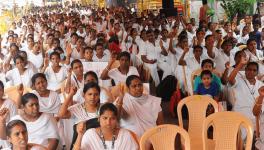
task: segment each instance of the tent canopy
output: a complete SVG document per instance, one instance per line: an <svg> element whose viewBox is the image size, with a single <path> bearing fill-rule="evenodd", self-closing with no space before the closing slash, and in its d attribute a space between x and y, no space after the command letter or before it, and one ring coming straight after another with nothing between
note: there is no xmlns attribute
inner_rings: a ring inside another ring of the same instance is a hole
<svg viewBox="0 0 264 150"><path fill-rule="evenodd" d="M1 0L0 5L2 8L12 8L14 4L14 2L16 3L18 7L21 7L26 5L29 4L33 3L35 6L43 6L43 0L13 0L15 1L11 0Z"/></svg>

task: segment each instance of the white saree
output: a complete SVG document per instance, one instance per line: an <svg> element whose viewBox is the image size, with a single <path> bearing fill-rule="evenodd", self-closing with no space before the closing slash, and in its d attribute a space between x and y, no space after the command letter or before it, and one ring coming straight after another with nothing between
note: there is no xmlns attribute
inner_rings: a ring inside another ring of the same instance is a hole
<svg viewBox="0 0 264 150"><path fill-rule="evenodd" d="M73 115L75 119L75 124L77 124L81 122L85 121L95 118L99 117L98 116L98 111L96 112L87 112L84 107L84 103L79 103L75 104L69 107L68 110Z"/></svg>
<svg viewBox="0 0 264 150"><path fill-rule="evenodd" d="M140 97L134 97L127 93L124 95L123 102L123 108L128 114L128 118L124 119L123 117L121 120L121 127L128 129L134 132L139 137L141 137L147 129L151 128L155 126L156 126L156 122L158 117L159 112L163 111L162 110L160 105L161 103L161 98L149 95L143 95Z"/></svg>
<svg viewBox="0 0 264 150"><path fill-rule="evenodd" d="M112 149L112 141L105 141L107 150L138 150L138 146L136 142L133 138L129 131L121 128L114 143L114 147ZM97 129L93 128L86 131L82 139L81 146L81 150L103 150L104 148L103 144L100 137L99 136L96 132L96 130Z"/></svg>
<svg viewBox="0 0 264 150"><path fill-rule="evenodd" d="M42 113L39 118L35 121L33 122L29 122L25 120L19 115L14 116L11 120L20 120L24 122L26 124L28 133L28 143L33 143L41 145L45 147L49 146L48 145L48 139L55 138L55 139L59 139L58 130L54 119L50 117L50 115L43 113Z"/></svg>
<svg viewBox="0 0 264 150"><path fill-rule="evenodd" d="M50 91L49 96L50 97L41 97L38 92L34 90L34 91L31 92L33 93L38 97L40 109L39 111L42 112L50 114L57 114L60 108L61 104L60 98L58 94L56 92L52 91Z"/></svg>

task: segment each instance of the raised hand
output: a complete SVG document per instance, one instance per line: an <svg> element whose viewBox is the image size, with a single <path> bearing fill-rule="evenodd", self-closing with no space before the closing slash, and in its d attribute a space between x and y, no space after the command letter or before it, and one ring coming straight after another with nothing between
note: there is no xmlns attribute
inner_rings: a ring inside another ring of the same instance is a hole
<svg viewBox="0 0 264 150"><path fill-rule="evenodd" d="M80 134L84 134L86 130L86 124L83 122L81 122L77 124L76 129L77 133Z"/></svg>
<svg viewBox="0 0 264 150"><path fill-rule="evenodd" d="M110 59L108 63L109 67L113 66L112 65L116 60L116 54L113 54L112 52Z"/></svg>
<svg viewBox="0 0 264 150"><path fill-rule="evenodd" d="M161 48L162 46L163 48L163 43L161 39L159 43Z"/></svg>
<svg viewBox="0 0 264 150"><path fill-rule="evenodd" d="M246 65L250 59L248 59L245 57L241 57L240 63L238 64L245 65Z"/></svg>
<svg viewBox="0 0 264 150"><path fill-rule="evenodd" d="M230 62L229 61L225 63L225 68L228 69L230 68Z"/></svg>
<svg viewBox="0 0 264 150"><path fill-rule="evenodd" d="M118 106L122 106L123 105L123 101L124 93L123 94L122 89L119 90L121 91L116 101L116 105Z"/></svg>
<svg viewBox="0 0 264 150"><path fill-rule="evenodd" d="M49 58L48 53L46 53L44 59L44 66L46 66L46 68L49 64Z"/></svg>
<svg viewBox="0 0 264 150"><path fill-rule="evenodd" d="M258 91L260 96L263 97L264 97L264 86L263 86L259 88Z"/></svg>
<svg viewBox="0 0 264 150"><path fill-rule="evenodd" d="M67 72L69 78L72 74L72 68L69 68Z"/></svg>
<svg viewBox="0 0 264 150"><path fill-rule="evenodd" d="M9 109L8 108L4 108L0 110L0 122L5 122L9 114Z"/></svg>
<svg viewBox="0 0 264 150"><path fill-rule="evenodd" d="M189 51L189 47L187 46L185 46L183 50L184 50L184 53L187 53Z"/></svg>
<svg viewBox="0 0 264 150"><path fill-rule="evenodd" d="M71 95L75 95L77 91L77 87L73 86L71 86L70 91L69 95L70 94Z"/></svg>
<svg viewBox="0 0 264 150"><path fill-rule="evenodd" d="M153 64L157 62L157 59L155 59L153 60L152 61Z"/></svg>
<svg viewBox="0 0 264 150"><path fill-rule="evenodd" d="M71 56L72 52L71 44L69 42L66 47L66 54L69 58Z"/></svg>
<svg viewBox="0 0 264 150"><path fill-rule="evenodd" d="M21 84L17 86L17 92L20 93L18 94L22 96L24 91L24 87L23 84Z"/></svg>

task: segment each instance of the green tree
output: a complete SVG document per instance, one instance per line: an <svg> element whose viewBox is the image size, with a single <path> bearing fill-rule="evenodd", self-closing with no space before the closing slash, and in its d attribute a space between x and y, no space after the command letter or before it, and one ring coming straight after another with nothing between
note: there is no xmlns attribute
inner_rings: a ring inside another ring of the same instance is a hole
<svg viewBox="0 0 264 150"><path fill-rule="evenodd" d="M249 13L249 11L256 1L257 0L223 0L222 4L221 2L221 7L223 7L223 9L224 9L229 21L232 21L235 16L237 15L238 19L238 20L244 16L244 15Z"/></svg>

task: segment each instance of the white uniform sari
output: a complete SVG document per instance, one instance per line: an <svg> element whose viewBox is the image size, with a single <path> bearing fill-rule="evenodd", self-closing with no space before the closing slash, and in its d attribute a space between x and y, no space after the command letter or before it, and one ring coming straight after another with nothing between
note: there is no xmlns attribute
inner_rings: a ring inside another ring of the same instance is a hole
<svg viewBox="0 0 264 150"><path fill-rule="evenodd" d="M147 129L151 128L156 126L156 122L158 117L159 112L163 111L162 110L160 105L161 103L161 98L156 97L149 95L143 95L140 97L134 97L127 93L124 95L123 102L123 108L128 114L128 118L126 119L121 118L121 127L128 129L134 132L135 132L138 137L141 137Z"/></svg>
<svg viewBox="0 0 264 150"><path fill-rule="evenodd" d="M70 106L68 109L70 112L75 118L76 119L75 124L77 124L81 122L86 121L91 119L99 117L98 116L98 111L96 112L87 112L84 107L85 107L84 104L85 103L77 103L77 104Z"/></svg>
<svg viewBox="0 0 264 150"><path fill-rule="evenodd" d="M11 81L11 82L13 86L16 86L22 83L24 87L30 87L31 85L31 78L34 74L34 72L31 68L27 68L22 75L20 74L18 69L16 68L15 68L11 70L6 73L6 78Z"/></svg>
<svg viewBox="0 0 264 150"><path fill-rule="evenodd" d="M31 92L33 93L38 97L39 101L40 108L39 108L40 110L38 111L43 112L50 114L57 114L59 111L61 104L61 102L59 96L56 92L52 91L51 90L48 97L41 97L38 92L34 90L34 91Z"/></svg>
<svg viewBox="0 0 264 150"><path fill-rule="evenodd" d="M55 91L61 88L61 84L67 77L67 70L65 66L61 66L60 70L58 71L60 72L55 73L51 66L50 66L46 68L45 72L44 72L47 78L48 82L48 89Z"/></svg>
<svg viewBox="0 0 264 150"><path fill-rule="evenodd" d="M106 147L107 145L107 150L138 150L138 146L136 142L133 138L129 131L121 128L114 143L114 148L112 148L112 141L105 141ZM82 139L81 146L81 150L103 150L104 148L103 144L100 137L96 132L96 130L97 129L93 128L86 131Z"/></svg>
<svg viewBox="0 0 264 150"><path fill-rule="evenodd" d="M10 118L11 118L16 115L17 115L17 109L13 101L9 99L5 99L4 102L0 108L1 111L3 108L7 108L9 110L9 114L6 120L6 122L9 122ZM9 147L8 141L6 140L4 140L0 139L0 149L4 148Z"/></svg>
<svg viewBox="0 0 264 150"><path fill-rule="evenodd" d="M127 74L123 74L117 69L119 68L114 68L109 71L108 74L109 77L114 80L115 84L118 85L120 83L125 83L128 76L132 75L136 75L139 76L139 74L136 68L132 66L131 67L130 65L129 70Z"/></svg>
<svg viewBox="0 0 264 150"><path fill-rule="evenodd" d="M49 116L48 114L42 113L37 120L33 122L29 122L25 120L19 115L14 116L11 120L20 120L24 122L26 124L28 133L28 143L33 143L41 145L47 147L48 145L48 139L54 138L55 139L59 139L58 130L54 119Z"/></svg>

